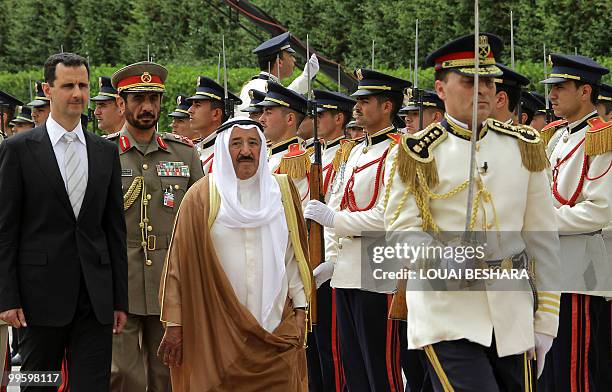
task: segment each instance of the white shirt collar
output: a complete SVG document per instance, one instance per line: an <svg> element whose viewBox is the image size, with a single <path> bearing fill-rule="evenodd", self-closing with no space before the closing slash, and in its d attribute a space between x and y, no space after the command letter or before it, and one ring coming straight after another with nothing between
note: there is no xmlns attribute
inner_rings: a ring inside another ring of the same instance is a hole
<svg viewBox="0 0 612 392"><path fill-rule="evenodd" d="M47 130L52 146L54 147L67 131L58 123L54 119L50 114L46 122L46 126ZM86 145L84 133L82 127L80 120L76 127L72 130L77 136L79 141L84 145Z"/></svg>

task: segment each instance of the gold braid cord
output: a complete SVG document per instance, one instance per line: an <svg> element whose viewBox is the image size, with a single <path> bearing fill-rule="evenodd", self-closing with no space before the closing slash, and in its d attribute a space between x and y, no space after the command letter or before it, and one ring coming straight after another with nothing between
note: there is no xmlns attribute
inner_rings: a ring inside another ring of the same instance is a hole
<svg viewBox="0 0 612 392"><path fill-rule="evenodd" d="M138 176L134 178L132 183L126 192L123 197L124 207L124 211L129 209L137 199L141 192L144 181L144 177Z"/></svg>

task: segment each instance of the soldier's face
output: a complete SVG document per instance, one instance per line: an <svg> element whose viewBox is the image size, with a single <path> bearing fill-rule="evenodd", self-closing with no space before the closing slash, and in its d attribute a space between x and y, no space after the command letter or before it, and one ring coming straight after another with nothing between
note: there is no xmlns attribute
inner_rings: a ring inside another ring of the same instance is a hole
<svg viewBox="0 0 612 392"><path fill-rule="evenodd" d="M250 112L249 114L249 118L254 121L259 122L260 122L260 118L262 114L261 112Z"/></svg>
<svg viewBox="0 0 612 392"><path fill-rule="evenodd" d="M261 150L261 141L258 130L255 127L247 128L234 127L230 136L229 145L229 150L236 176L241 180L245 180L254 176L257 172Z"/></svg>
<svg viewBox="0 0 612 392"><path fill-rule="evenodd" d="M362 128L356 127L349 127L351 128L347 128L347 133L349 138L352 139L356 139L360 138L364 136L364 132Z"/></svg>
<svg viewBox="0 0 612 392"><path fill-rule="evenodd" d="M26 131L30 129L34 128L34 125L29 123L16 123L13 127L13 134L15 134Z"/></svg>
<svg viewBox="0 0 612 392"><path fill-rule="evenodd" d="M543 113L538 115L534 115L530 124L529 125L539 131L546 125L546 117Z"/></svg>
<svg viewBox="0 0 612 392"><path fill-rule="evenodd" d="M392 101L386 100L380 103L376 97L372 95L359 97L358 98L353 110L353 117L355 118L356 124L371 131L377 131L385 120L390 118L390 113L392 109Z"/></svg>
<svg viewBox="0 0 612 392"><path fill-rule="evenodd" d="M267 140L273 143L279 142L285 134L288 127L288 121L287 116L280 107L266 107L260 118L260 122L264 129L264 133Z"/></svg>
<svg viewBox="0 0 612 392"><path fill-rule="evenodd" d="M32 109L32 118L37 126L39 126L45 123L49 115L50 111L50 105L46 105L41 107L36 107Z"/></svg>
<svg viewBox="0 0 612 392"><path fill-rule="evenodd" d="M98 101L95 102L95 107L94 114L98 122L98 128L106 132L116 132L123 123L125 118L121 109L115 100L113 98L112 100Z"/></svg>
<svg viewBox="0 0 612 392"><path fill-rule="evenodd" d="M446 112L454 118L471 126L473 105L472 105L474 89L474 78L454 72L448 72L446 76L445 80L436 80L435 87L438 96L445 102ZM479 80L477 105L477 121L480 123L489 117L492 111L495 100L495 94L496 90L493 78L480 76Z"/></svg>
<svg viewBox="0 0 612 392"><path fill-rule="evenodd" d="M406 126L407 131L412 134L416 133L419 129L419 110L409 111L406 115L404 119ZM441 121L443 114L438 110L427 108L423 109L423 125L422 129L426 128L426 127L435 122Z"/></svg>
<svg viewBox="0 0 612 392"><path fill-rule="evenodd" d="M300 124L298 128L297 135L304 140L308 140L314 136L314 126L312 117L305 117L303 121Z"/></svg>
<svg viewBox="0 0 612 392"><path fill-rule="evenodd" d="M200 133L204 136L206 136L220 125L222 118L222 110L219 108L211 108L211 100L193 100L192 104L188 110L190 117L190 129Z"/></svg>
<svg viewBox="0 0 612 392"><path fill-rule="evenodd" d="M149 130L154 129L159 119L161 104L161 100L162 94L154 92L143 92L139 93L128 93L124 109L126 120L130 125L137 129L144 130Z"/></svg>
<svg viewBox="0 0 612 392"><path fill-rule="evenodd" d="M65 66L62 62L56 65L55 73L56 79L51 83L43 83L43 89L46 95L51 100L51 110L59 117L74 119L80 118L81 112L82 114L89 99L89 76L85 65L77 66Z"/></svg>
<svg viewBox="0 0 612 392"><path fill-rule="evenodd" d="M549 96L555 116L565 118L571 118L581 112L582 105L590 101L590 97L591 87L587 85L583 85L579 87L572 81L566 81L564 82L552 85Z"/></svg>
<svg viewBox="0 0 612 392"><path fill-rule="evenodd" d="M610 111L605 110L607 109L606 105L603 103L598 103L597 105L597 109L598 115L604 119L604 120L608 121L612 120L612 110Z"/></svg>
<svg viewBox="0 0 612 392"><path fill-rule="evenodd" d="M280 79L284 79L292 75L294 70L295 64L295 57L290 53L283 51L280 58ZM273 74L277 74L274 71Z"/></svg>
<svg viewBox="0 0 612 392"><path fill-rule="evenodd" d="M191 135L190 128L190 122L189 118L178 118L174 117L171 124L172 132L179 135L189 137L187 136Z"/></svg>
<svg viewBox="0 0 612 392"><path fill-rule="evenodd" d="M323 139L327 141L335 139L337 137L341 136L342 132L341 133L342 127L343 115L339 112L323 111L325 112L318 113L317 118L318 136Z"/></svg>

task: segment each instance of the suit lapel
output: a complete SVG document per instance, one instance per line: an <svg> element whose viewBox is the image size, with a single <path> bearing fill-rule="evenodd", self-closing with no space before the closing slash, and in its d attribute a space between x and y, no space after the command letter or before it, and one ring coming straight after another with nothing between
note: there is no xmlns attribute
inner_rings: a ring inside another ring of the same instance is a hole
<svg viewBox="0 0 612 392"><path fill-rule="evenodd" d="M54 151L45 125L44 125L32 131L28 140L28 145L33 155L35 160L44 174L43 181L47 181L56 194L62 204L73 217L74 213L69 200L64 181L63 181Z"/></svg>
<svg viewBox="0 0 612 392"><path fill-rule="evenodd" d="M101 147L98 140L92 136L89 132L84 130L88 159L88 179L84 196L79 215L79 220L89 203L96 192L95 188L96 184L95 178L99 178L98 169L106 166L104 162L102 162L103 156L101 153Z"/></svg>

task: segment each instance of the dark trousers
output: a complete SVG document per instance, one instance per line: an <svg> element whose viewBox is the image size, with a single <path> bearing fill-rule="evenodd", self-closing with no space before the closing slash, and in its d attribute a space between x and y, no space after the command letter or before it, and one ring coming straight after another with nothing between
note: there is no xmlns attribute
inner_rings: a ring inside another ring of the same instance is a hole
<svg viewBox="0 0 612 392"><path fill-rule="evenodd" d="M427 359L424 350L408 350L407 347L407 338L404 334L403 340L406 344L402 346L402 353L401 358L402 368L407 379L406 388L406 392L431 392L433 389L427 367ZM400 335L400 344L402 344L402 338Z"/></svg>
<svg viewBox="0 0 612 392"><path fill-rule="evenodd" d="M64 355L68 358L68 372L72 392L105 392L109 390L112 347L112 324L104 325L100 324L94 313L83 279L81 279L81 284L75 316L70 324L60 327L49 327L30 325L21 331L20 350L23 360L22 371L47 371L60 372ZM22 387L22 392L47 392L56 391L58 387Z"/></svg>
<svg viewBox="0 0 612 392"><path fill-rule="evenodd" d="M340 352L346 378L346 383L350 392L370 392L388 391L399 392L404 391L400 362L400 348L399 337L406 334L406 323L388 319L388 314L392 296L355 289L336 289L337 316L340 339Z"/></svg>
<svg viewBox="0 0 612 392"><path fill-rule="evenodd" d="M19 349L19 343L20 329L11 327L12 338L11 347L11 357L15 356L18 353Z"/></svg>
<svg viewBox="0 0 612 392"><path fill-rule="evenodd" d="M535 374L528 359L526 354L513 355L500 358L497 354L494 341L490 348L469 341L465 339L451 341L444 341L424 347L427 356L429 372L434 391L439 392L455 391L470 392L518 392L531 390L528 384L532 385L532 379Z"/></svg>
<svg viewBox="0 0 612 392"><path fill-rule="evenodd" d="M311 392L340 392L344 390L344 382L339 350L339 340L337 328L335 290L330 287L329 281L322 284L317 291L317 324L313 326L313 331L309 334L307 351L309 390Z"/></svg>
<svg viewBox="0 0 612 392"><path fill-rule="evenodd" d="M586 391L587 387L590 392L610 391L612 387L611 377L612 373L611 345L610 340L610 303L606 302L604 298L579 294L562 293L561 298L558 332L550 351L546 358L544 371L539 381L539 388L547 392Z"/></svg>

